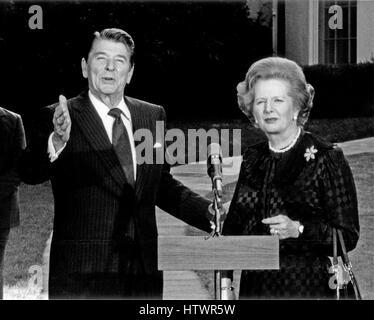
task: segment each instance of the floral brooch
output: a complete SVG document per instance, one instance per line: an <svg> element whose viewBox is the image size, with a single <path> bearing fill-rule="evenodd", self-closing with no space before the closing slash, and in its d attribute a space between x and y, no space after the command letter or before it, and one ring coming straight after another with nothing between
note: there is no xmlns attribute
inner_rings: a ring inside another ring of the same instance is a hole
<svg viewBox="0 0 374 320"><path fill-rule="evenodd" d="M315 153L319 152L317 151L319 150L315 149L314 145L309 148L306 148L306 152L305 152L304 156L307 162L311 159L315 159Z"/></svg>

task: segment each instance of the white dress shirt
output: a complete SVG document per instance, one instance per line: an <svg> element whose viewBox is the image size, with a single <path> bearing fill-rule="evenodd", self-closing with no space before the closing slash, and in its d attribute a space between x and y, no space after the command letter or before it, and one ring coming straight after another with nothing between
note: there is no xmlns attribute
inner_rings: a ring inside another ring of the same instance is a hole
<svg viewBox="0 0 374 320"><path fill-rule="evenodd" d="M92 103L102 122L110 142L112 143L112 132L113 124L115 120L112 116L108 115L110 108L98 99L89 91L89 98ZM131 116L130 112L123 98L116 107L122 111L121 118L124 124L128 134L130 143L134 169L134 179L136 179L136 153L134 140L133 135ZM49 138L48 143L48 151L51 162L55 161L63 150L67 144L57 152L56 152L52 142L52 133Z"/></svg>

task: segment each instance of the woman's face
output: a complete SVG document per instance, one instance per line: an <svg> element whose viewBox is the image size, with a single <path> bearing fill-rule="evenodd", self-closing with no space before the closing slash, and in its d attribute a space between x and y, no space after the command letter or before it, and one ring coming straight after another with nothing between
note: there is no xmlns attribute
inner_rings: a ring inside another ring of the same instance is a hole
<svg viewBox="0 0 374 320"><path fill-rule="evenodd" d="M293 134L295 129L297 129L297 125L294 116L297 115L298 111L293 105L292 99L289 95L289 85L287 81L275 79L269 79L265 80L258 80L254 88L255 95L253 105L253 115L256 120L259 127L265 134L270 135L278 134L287 137L288 133Z"/></svg>

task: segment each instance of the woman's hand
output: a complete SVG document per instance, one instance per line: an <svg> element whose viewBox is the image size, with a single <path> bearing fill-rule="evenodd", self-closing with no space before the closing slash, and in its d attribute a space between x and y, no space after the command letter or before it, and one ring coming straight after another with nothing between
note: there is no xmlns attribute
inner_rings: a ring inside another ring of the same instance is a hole
<svg viewBox="0 0 374 320"><path fill-rule="evenodd" d="M280 215L269 218L264 219L263 218L262 223L269 225L271 234L278 235L280 239L295 238L299 237L299 230L300 222L291 220L288 216L282 215Z"/></svg>

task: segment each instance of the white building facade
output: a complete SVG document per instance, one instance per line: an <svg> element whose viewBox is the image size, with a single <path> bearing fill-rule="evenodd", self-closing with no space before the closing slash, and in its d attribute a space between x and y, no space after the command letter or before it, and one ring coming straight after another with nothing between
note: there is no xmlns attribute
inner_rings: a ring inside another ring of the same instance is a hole
<svg viewBox="0 0 374 320"><path fill-rule="evenodd" d="M365 62L374 58L374 0L347 0L343 1L313 0L273 0L273 41L274 53L297 61L300 65L325 64L339 64Z"/></svg>

